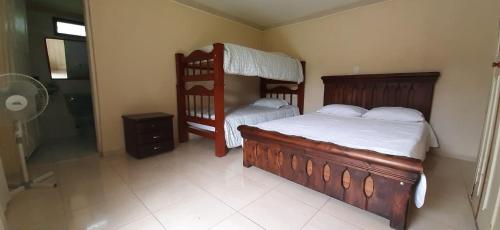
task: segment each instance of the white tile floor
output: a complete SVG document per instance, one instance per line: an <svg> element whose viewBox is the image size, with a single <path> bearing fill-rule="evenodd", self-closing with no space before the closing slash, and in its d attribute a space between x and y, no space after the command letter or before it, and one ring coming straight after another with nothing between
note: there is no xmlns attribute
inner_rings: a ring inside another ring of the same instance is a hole
<svg viewBox="0 0 500 230"><path fill-rule="evenodd" d="M95 135L84 135L80 136L76 136L60 138L61 139L44 140L38 148L30 157L28 160L28 164L44 164L57 162L80 158L88 156L97 154L96 145Z"/></svg>
<svg viewBox="0 0 500 230"><path fill-rule="evenodd" d="M388 229L388 220L350 206L266 172L254 167L246 168L242 167L242 149L232 150L225 158L216 158L212 153L212 142L205 140L193 140L177 147L175 152L141 160L136 160L125 155L119 155L102 158L95 156L43 166L55 171L60 186L55 189L33 189L18 195L11 201L7 211L7 216L11 229L93 229L152 229L309 229ZM475 229L474 222L466 196L466 182L470 182L473 164L457 160L435 157L430 157L426 162L426 171L430 187L426 205L421 209L412 208L410 212L409 229Z"/></svg>

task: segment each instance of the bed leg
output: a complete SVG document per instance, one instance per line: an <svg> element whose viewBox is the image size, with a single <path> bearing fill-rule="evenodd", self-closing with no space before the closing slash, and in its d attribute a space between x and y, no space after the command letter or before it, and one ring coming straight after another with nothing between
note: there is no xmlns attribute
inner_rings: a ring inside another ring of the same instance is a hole
<svg viewBox="0 0 500 230"><path fill-rule="evenodd" d="M247 160L245 156L243 158L243 166L246 168L248 168L252 166L252 163L251 165L250 161Z"/></svg>
<svg viewBox="0 0 500 230"><path fill-rule="evenodd" d="M182 143L187 142L189 139L189 135L186 129L186 127L180 127L179 130L179 142Z"/></svg>
<svg viewBox="0 0 500 230"><path fill-rule="evenodd" d="M218 157L224 157L229 150L225 144L225 140L224 139L221 141L216 138L215 143L215 155Z"/></svg>
<svg viewBox="0 0 500 230"><path fill-rule="evenodd" d="M408 209L408 200L403 206L398 209L393 211L393 214L390 220L390 227L392 227L394 229L401 230L405 230L406 228L406 220Z"/></svg>

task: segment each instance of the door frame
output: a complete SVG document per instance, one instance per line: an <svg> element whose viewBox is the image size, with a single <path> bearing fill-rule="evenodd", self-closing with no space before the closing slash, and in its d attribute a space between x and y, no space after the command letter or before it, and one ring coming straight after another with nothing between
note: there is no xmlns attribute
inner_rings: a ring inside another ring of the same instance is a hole
<svg viewBox="0 0 500 230"><path fill-rule="evenodd" d="M98 153L102 156L103 154L102 135L101 120L101 109L99 97L100 94L97 73L97 68L95 54L95 48L93 39L94 35L93 27L92 22L92 17L90 9L90 0L82 0L84 8L84 17L86 28L86 34L87 46L89 57L89 66L90 80L92 100L93 108L96 137L96 145Z"/></svg>

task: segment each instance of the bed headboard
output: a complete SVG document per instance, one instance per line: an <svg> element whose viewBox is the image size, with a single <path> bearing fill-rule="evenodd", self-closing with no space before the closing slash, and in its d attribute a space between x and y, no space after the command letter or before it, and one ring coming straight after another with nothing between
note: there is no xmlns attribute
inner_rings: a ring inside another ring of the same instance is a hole
<svg viewBox="0 0 500 230"><path fill-rule="evenodd" d="M347 104L354 105L370 109L375 107L388 106L394 106L411 108L419 110L424 114L426 120L429 121L431 112L434 90L434 86L440 74L439 72L424 72L420 73L411 73L379 74L348 75L336 76L323 76L322 78L324 85L324 105L333 104Z"/></svg>
<svg viewBox="0 0 500 230"><path fill-rule="evenodd" d="M305 69L305 61L301 61L303 72L304 80L302 83L298 84L295 82L282 81L262 78L260 78L260 98L277 98L285 100L291 105L295 105L299 108L300 114L303 114L304 104L304 91L306 78Z"/></svg>

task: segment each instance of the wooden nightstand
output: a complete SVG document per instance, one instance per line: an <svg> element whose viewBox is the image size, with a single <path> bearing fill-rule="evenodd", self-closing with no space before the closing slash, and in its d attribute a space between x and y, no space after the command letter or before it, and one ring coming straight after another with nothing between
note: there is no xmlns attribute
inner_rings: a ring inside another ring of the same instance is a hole
<svg viewBox="0 0 500 230"><path fill-rule="evenodd" d="M142 114L126 115L122 116L123 120L125 137L126 149L128 153L136 158L142 158L173 150L174 146L173 133L173 115L164 113L148 113Z"/></svg>

